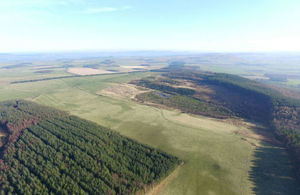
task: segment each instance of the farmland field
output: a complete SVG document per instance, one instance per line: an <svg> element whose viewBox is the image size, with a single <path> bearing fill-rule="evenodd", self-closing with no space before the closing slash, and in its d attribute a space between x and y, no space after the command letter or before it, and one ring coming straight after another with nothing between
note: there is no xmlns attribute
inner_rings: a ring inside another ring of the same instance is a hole
<svg viewBox="0 0 300 195"><path fill-rule="evenodd" d="M113 72L102 70L90 68L69 68L68 71L70 73L78 75L88 75L103 74L108 74Z"/></svg>
<svg viewBox="0 0 300 195"><path fill-rule="evenodd" d="M22 98L67 111L72 114L118 131L122 134L139 142L162 150L178 157L184 161L183 165L177 169L167 181L154 192L158 194L268 194L276 193L283 194L297 194L299 189L294 176L294 171L286 151L281 147L262 141L260 135L264 128L259 125L237 119L233 120L219 120L206 117L185 114L175 110L167 110L160 108L143 105L133 101L129 97L115 96L98 93L102 90L143 77L148 77L157 73L145 72L141 73L127 73L115 75L102 75L89 77L60 79L35 82L0 85L0 100ZM8 83L16 78L8 78L2 81Z"/></svg>

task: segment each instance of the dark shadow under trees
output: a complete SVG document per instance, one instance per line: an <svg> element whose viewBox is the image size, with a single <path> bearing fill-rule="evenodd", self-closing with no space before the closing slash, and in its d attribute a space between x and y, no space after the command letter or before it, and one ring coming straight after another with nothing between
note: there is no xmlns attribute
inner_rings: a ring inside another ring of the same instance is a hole
<svg viewBox="0 0 300 195"><path fill-rule="evenodd" d="M250 178L255 186L253 190L257 195L296 195L300 194L300 187L298 182L296 179L296 171L293 162L290 157L286 149L282 147L272 145L269 143L264 143L262 147L257 147L254 155L253 166L250 172Z"/></svg>

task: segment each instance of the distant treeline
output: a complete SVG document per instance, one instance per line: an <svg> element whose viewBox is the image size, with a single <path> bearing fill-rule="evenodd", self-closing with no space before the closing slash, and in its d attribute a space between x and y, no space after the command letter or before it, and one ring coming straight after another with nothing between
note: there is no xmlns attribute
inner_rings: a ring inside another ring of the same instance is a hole
<svg viewBox="0 0 300 195"><path fill-rule="evenodd" d="M181 163L179 159L164 152L138 143L115 132L93 123L54 109L38 105L31 102L21 100L19 101L9 101L0 103L0 116L1 126L8 131L7 141L2 148L0 159L0 194L135 194L139 191L144 191L154 185L169 174L173 169ZM15 139L10 139L12 135Z"/></svg>
<svg viewBox="0 0 300 195"><path fill-rule="evenodd" d="M32 65L32 63L21 63L12 65L4 66L1 68L10 69L20 68Z"/></svg>
<svg viewBox="0 0 300 195"><path fill-rule="evenodd" d="M38 79L24 80L10 82L10 84L15 84L24 83L37 82L50 80L63 79L68 78L83 77L80 75L72 75L70 76L51 77Z"/></svg>
<svg viewBox="0 0 300 195"><path fill-rule="evenodd" d="M115 72L107 74L101 74L85 75L71 75L67 76L51 77L37 79L23 80L10 82L10 84L28 83L32 82L36 82L52 80L62 79L73 78L86 77L90 77L104 75L122 74L130 74L140 72L147 72L145 71L136 71L132 72L126 72L128 73L120 72Z"/></svg>

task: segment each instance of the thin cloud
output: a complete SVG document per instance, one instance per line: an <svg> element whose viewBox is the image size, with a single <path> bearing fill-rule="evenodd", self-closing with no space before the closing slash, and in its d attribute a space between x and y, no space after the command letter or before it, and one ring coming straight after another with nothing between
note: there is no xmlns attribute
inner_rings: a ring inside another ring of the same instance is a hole
<svg viewBox="0 0 300 195"><path fill-rule="evenodd" d="M90 14L94 14L108 12L109 12L123 11L128 10L133 8L130 6L125 6L120 8L110 7L106 7L94 8L90 8L83 11L83 13Z"/></svg>
<svg viewBox="0 0 300 195"><path fill-rule="evenodd" d="M107 12L114 12L119 10L117 8L109 7L103 7L101 8L93 8L87 9L83 12L85 13L90 14L100 13Z"/></svg>
<svg viewBox="0 0 300 195"><path fill-rule="evenodd" d="M71 4L77 4L83 1L81 0L37 0L21 0L23 1L16 0L12 0L10 1L0 1L0 6L3 7L21 7L28 6L43 7L52 6L63 5L65 6Z"/></svg>
<svg viewBox="0 0 300 195"><path fill-rule="evenodd" d="M132 9L132 6L125 6L120 9L122 10L127 10Z"/></svg>

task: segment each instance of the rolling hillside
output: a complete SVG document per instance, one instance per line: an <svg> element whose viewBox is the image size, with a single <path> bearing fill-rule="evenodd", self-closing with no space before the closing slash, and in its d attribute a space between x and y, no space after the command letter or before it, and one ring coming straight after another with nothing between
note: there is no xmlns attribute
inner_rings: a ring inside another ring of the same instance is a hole
<svg viewBox="0 0 300 195"><path fill-rule="evenodd" d="M153 91L137 95L136 99L141 102L146 103L150 103L156 105L163 105L168 107L175 108L188 113L204 115L217 118L223 118L238 117L268 125L272 131L290 150L294 159L298 170L297 174L300 178L300 101L295 99L290 98L283 95L279 92L261 83L237 76L228 74L193 71L181 69L162 70L162 75L158 77L143 79L131 82L142 87L153 89Z"/></svg>

